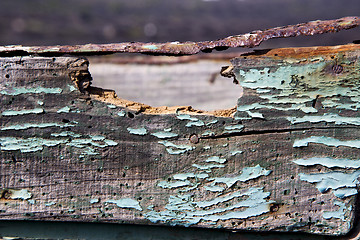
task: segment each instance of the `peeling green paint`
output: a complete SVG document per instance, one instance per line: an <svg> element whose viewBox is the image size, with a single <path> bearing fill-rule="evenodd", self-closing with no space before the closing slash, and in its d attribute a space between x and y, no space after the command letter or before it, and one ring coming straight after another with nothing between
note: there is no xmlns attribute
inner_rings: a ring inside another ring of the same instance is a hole
<svg viewBox="0 0 360 240"><path fill-rule="evenodd" d="M44 112L44 109L40 108L34 108L36 109L22 110L16 110L18 111L13 110L9 110L2 112L2 116L15 116L19 115L34 114L39 114Z"/></svg>
<svg viewBox="0 0 360 240"><path fill-rule="evenodd" d="M110 104L106 106L109 108L114 109L117 107L114 105Z"/></svg>
<svg viewBox="0 0 360 240"><path fill-rule="evenodd" d="M271 194L263 191L262 188L251 188L244 191L233 193L231 197L224 196L215 198L212 200L204 202L203 201L197 202L192 199L191 195L187 195L169 196L168 203L165 207L166 210L160 211L156 211L151 207L149 207L149 211L144 214L147 219L154 223L161 222L167 222L175 225L190 226L196 224L202 220L205 221L209 221L215 223L220 220L239 219L245 219L254 216L258 216L269 211L269 204L273 202L264 200ZM220 204L234 198L242 198L246 197L248 198L236 201L228 207L218 207L218 204Z"/></svg>
<svg viewBox="0 0 360 240"><path fill-rule="evenodd" d="M159 48L155 45L146 45L142 46L142 48L147 49L153 50L157 50Z"/></svg>
<svg viewBox="0 0 360 240"><path fill-rule="evenodd" d="M189 178L195 178L204 179L208 177L209 175L206 173L179 173L181 174L176 174L172 177L177 180L185 180Z"/></svg>
<svg viewBox="0 0 360 240"><path fill-rule="evenodd" d="M244 126L239 124L237 125L226 126L224 129L225 129L224 133L235 133L242 132L244 128Z"/></svg>
<svg viewBox="0 0 360 240"><path fill-rule="evenodd" d="M162 139L166 139L176 137L178 136L178 134L169 132L170 131L161 131L153 133L150 134L158 138Z"/></svg>
<svg viewBox="0 0 360 240"><path fill-rule="evenodd" d="M206 123L206 126L209 126L218 122L218 121L219 120L215 119L211 121Z"/></svg>
<svg viewBox="0 0 360 240"><path fill-rule="evenodd" d="M208 186L204 186L204 189L208 191L215 192L220 192L224 191L225 188L220 186L212 185Z"/></svg>
<svg viewBox="0 0 360 240"><path fill-rule="evenodd" d="M84 136L69 131L65 131L60 133L52 133L51 136L59 138L60 137L66 137L70 136L74 139L63 138L65 139L47 139L34 137L30 138L8 137L0 137L0 149L4 151L14 151L19 150L24 153L29 152L34 152L43 150L44 147L53 147L60 144L64 144L68 146L85 149L81 153L91 155L96 155L99 153L94 149L92 149L89 145L102 148L110 146L115 146L119 144L114 141L107 139L102 136L90 136L90 138L80 138ZM101 140L103 143L96 142Z"/></svg>
<svg viewBox="0 0 360 240"><path fill-rule="evenodd" d="M302 111L305 113L315 113L319 111L313 107L311 107L301 106L300 109Z"/></svg>
<svg viewBox="0 0 360 240"><path fill-rule="evenodd" d="M201 134L202 136L206 137L210 136L209 137L215 136L215 132L208 130L207 130Z"/></svg>
<svg viewBox="0 0 360 240"><path fill-rule="evenodd" d="M325 122L334 123L338 125L343 124L360 125L360 118L352 117L343 117L336 114L329 113L325 113L325 114L317 116L313 116L295 117L288 117L287 119L293 124L308 122L314 123Z"/></svg>
<svg viewBox="0 0 360 240"><path fill-rule="evenodd" d="M196 164L192 164L192 166L197 168L201 170L211 170L213 168L224 168L225 166L226 165L218 164L212 164L202 165Z"/></svg>
<svg viewBox="0 0 360 240"><path fill-rule="evenodd" d="M317 97L321 96L321 103L323 108L346 109L355 111L360 108L360 92L356 80L356 70L359 64L353 65L353 60L343 63L344 69L349 69L340 75L335 75L327 71L334 65L333 60L320 59L314 62L310 59L304 59L303 61L295 62L272 61L270 65L267 59L262 59L260 63L250 62L244 66L236 65L234 71L236 78L243 87L256 90L261 101L247 105L242 105L241 99L238 102L237 112L235 115L235 120L240 120L245 119L243 112L264 109L271 109L283 111L299 110L307 114L311 114L319 112L316 108L312 107L313 102ZM287 117L294 124L306 122L316 123L321 122L329 122L337 124L345 124L360 125L359 118L343 117L333 113L328 113L323 115L306 115L302 117Z"/></svg>
<svg viewBox="0 0 360 240"><path fill-rule="evenodd" d="M26 139L14 137L0 137L0 145L1 143L0 149L3 151L14 151L19 150L24 153L29 152L34 152L43 150L43 146L52 147L62 143L66 143L66 140L54 140L39 138L28 138Z"/></svg>
<svg viewBox="0 0 360 240"><path fill-rule="evenodd" d="M135 200L130 198L124 198L122 199L117 200L111 199L104 202L107 203L112 203L116 204L119 208L132 208L137 210L142 211L142 209L138 201Z"/></svg>
<svg viewBox="0 0 360 240"><path fill-rule="evenodd" d="M75 86L71 85L68 84L69 90L71 92L78 90L77 89Z"/></svg>
<svg viewBox="0 0 360 240"><path fill-rule="evenodd" d="M53 201L51 202L46 203L43 205L47 206L51 206L56 205L56 202Z"/></svg>
<svg viewBox="0 0 360 240"><path fill-rule="evenodd" d="M336 159L328 157L312 157L314 158L303 159L299 159L293 160L293 162L299 165L304 166L308 166L321 165L330 168L360 168L360 160L340 159Z"/></svg>
<svg viewBox="0 0 360 240"><path fill-rule="evenodd" d="M221 164L226 162L227 160L225 158L221 158L217 156L212 156L205 160L207 162L214 162L221 163Z"/></svg>
<svg viewBox="0 0 360 240"><path fill-rule="evenodd" d="M264 119L264 118L263 114L262 114L258 112L256 112L246 111L246 112L251 118L255 118Z"/></svg>
<svg viewBox="0 0 360 240"><path fill-rule="evenodd" d="M90 204L98 203L100 200L97 198L93 198L95 199L90 199L89 203L90 201Z"/></svg>
<svg viewBox="0 0 360 240"><path fill-rule="evenodd" d="M182 114L184 115L177 115L176 117L181 120L186 120L195 121L199 121L199 119L186 114Z"/></svg>
<svg viewBox="0 0 360 240"><path fill-rule="evenodd" d="M242 154L244 152L240 150L235 150L230 152L231 156L234 156L238 154Z"/></svg>
<svg viewBox="0 0 360 240"><path fill-rule="evenodd" d="M272 171L271 170L267 170L263 168L259 165L254 166L256 167L247 167L243 168L242 172L240 175L233 177L215 177L214 179L214 183L223 183L230 187L236 183L238 181L245 182L249 180L257 178L261 176L265 176L269 175Z"/></svg>
<svg viewBox="0 0 360 240"><path fill-rule="evenodd" d="M109 146L114 146L118 145L118 143L114 141L109 139L105 139L104 142L106 144Z"/></svg>
<svg viewBox="0 0 360 240"><path fill-rule="evenodd" d="M121 117L122 117L126 116L126 112L123 110L122 110L116 114Z"/></svg>
<svg viewBox="0 0 360 240"><path fill-rule="evenodd" d="M165 146L168 153L171 154L177 155L178 154L182 154L188 151L194 150L195 148L195 147L188 145L181 144L183 145L177 145L171 142L167 141L159 141L158 143L163 145Z"/></svg>
<svg viewBox="0 0 360 240"><path fill-rule="evenodd" d="M168 181L160 181L158 184L159 187L167 189L165 188L168 188L169 189L182 187L191 185L191 182L187 180L183 181L176 181L172 182Z"/></svg>
<svg viewBox="0 0 360 240"><path fill-rule="evenodd" d="M26 189L6 189L6 191L7 191L11 194L8 196L12 199L17 200L15 199L27 200L31 198L32 196L32 194Z"/></svg>
<svg viewBox="0 0 360 240"><path fill-rule="evenodd" d="M38 102L37 100L37 104L41 106L45 105L44 104L44 102L39 100Z"/></svg>
<svg viewBox="0 0 360 240"><path fill-rule="evenodd" d="M62 108L57 111L57 113L69 113L71 109L70 108L69 106L66 106Z"/></svg>
<svg viewBox="0 0 360 240"><path fill-rule="evenodd" d="M62 128L67 127L71 127L75 126L74 124L70 123L56 123L52 122L54 123L38 123L40 124L32 123L27 123L16 125L11 125L1 128L2 131L7 130L23 130L31 128L41 128L54 127L58 127Z"/></svg>
<svg viewBox="0 0 360 240"><path fill-rule="evenodd" d="M335 171L326 173L322 173L306 174L300 173L299 176L300 180L305 181L312 183L316 183L316 187L322 194L331 189L335 190L333 192L336 197L343 198L357 194L356 186L359 184L358 178L360 177L360 170L350 173L346 173Z"/></svg>
<svg viewBox="0 0 360 240"><path fill-rule="evenodd" d="M188 122L185 126L188 127L194 127L192 126L200 127L205 125L205 123L203 121L199 120L195 121Z"/></svg>
<svg viewBox="0 0 360 240"><path fill-rule="evenodd" d="M96 135L94 136L90 135L91 139L95 141L101 141L105 140L105 137L100 135Z"/></svg>
<svg viewBox="0 0 360 240"><path fill-rule="evenodd" d="M130 134L139 135L146 135L147 133L147 131L144 127L140 128L132 128L128 127L127 130L128 130Z"/></svg>
<svg viewBox="0 0 360 240"><path fill-rule="evenodd" d="M14 88L10 90L4 90L0 91L0 94L7 95L13 95L13 96L22 94L33 93L37 94L41 93L50 94L58 94L62 93L62 89L60 88L48 88L38 87L36 88Z"/></svg>
<svg viewBox="0 0 360 240"><path fill-rule="evenodd" d="M81 134L77 134L73 132L69 131L62 131L64 132L56 133L52 133L51 136L58 137L65 137L70 136L76 138L78 138L82 136Z"/></svg>
<svg viewBox="0 0 360 240"><path fill-rule="evenodd" d="M347 209L345 203L338 201L334 201L334 205L337 205L339 207L337 211L324 211L323 214L323 218L328 219L335 218L342 219L340 220L345 221L345 214L347 211L351 212L352 208L350 205Z"/></svg>
<svg viewBox="0 0 360 240"><path fill-rule="evenodd" d="M298 139L294 141L293 147L304 147L308 146L309 143L314 143L323 144L329 146L337 147L342 146L356 148L360 148L360 140L354 140L342 141L334 138L321 136L313 136L308 138L302 139Z"/></svg>

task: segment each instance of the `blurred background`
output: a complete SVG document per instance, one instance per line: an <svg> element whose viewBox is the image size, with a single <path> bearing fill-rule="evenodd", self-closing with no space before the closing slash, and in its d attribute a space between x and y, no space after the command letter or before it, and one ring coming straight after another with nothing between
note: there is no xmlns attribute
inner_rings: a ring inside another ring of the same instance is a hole
<svg viewBox="0 0 360 240"><path fill-rule="evenodd" d="M214 40L255 30L300 23L319 19L323 20L358 15L360 11L360 0L192 0L43 0L0 0L0 45L41 45L107 43L135 41L153 42ZM229 65L229 57L224 56L222 61L196 61L198 65L194 66L194 61L175 65L170 57L160 59L161 64L144 64L147 60L134 60L142 56L121 54L109 57L90 58L90 69L94 80L92 85L116 90L119 97L156 106L165 105L189 105L206 110L235 107L237 98L241 95L241 88L233 84L231 80L216 75L222 66ZM326 34L317 36L270 40L263 43L258 49L323 45L345 44L360 39L360 29L356 28L334 34ZM247 49L231 49L225 52L239 53L251 50ZM152 63L160 61L152 59ZM168 65L167 60L173 63Z"/></svg>
<svg viewBox="0 0 360 240"><path fill-rule="evenodd" d="M72 44L123 42L128 41L153 41L157 42L190 40L195 41L217 39L254 30L299 23L319 19L323 20L358 15L360 11L360 2L355 0L218 0L96 0L0 0L0 45L13 44L36 45ZM360 37L358 31L356 30L337 35L333 35L318 39L312 37L302 38L298 40L290 39L280 42L282 46L293 45L297 46L323 44L330 45L348 42Z"/></svg>

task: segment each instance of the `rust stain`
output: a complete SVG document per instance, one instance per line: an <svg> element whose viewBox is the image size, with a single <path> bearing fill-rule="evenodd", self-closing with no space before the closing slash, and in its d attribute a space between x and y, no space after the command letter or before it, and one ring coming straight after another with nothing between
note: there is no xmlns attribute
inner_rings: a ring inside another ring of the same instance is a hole
<svg viewBox="0 0 360 240"><path fill-rule="evenodd" d="M345 17L339 19L322 21L318 20L300 24L255 31L245 34L230 36L226 38L212 41L190 42L192 41L184 42L150 43L133 42L106 44L97 44L54 46L21 46L17 45L0 47L0 55L10 56L19 55L33 55L31 54L48 55L68 54L77 55L91 55L111 53L143 53L155 55L189 55L196 54L200 52L211 52L213 49L218 50L223 50L228 48L245 47L254 47L259 45L264 41L275 38L282 38L295 37L301 35L307 36L332 32L337 32L341 30L353 28L360 25L360 17Z"/></svg>

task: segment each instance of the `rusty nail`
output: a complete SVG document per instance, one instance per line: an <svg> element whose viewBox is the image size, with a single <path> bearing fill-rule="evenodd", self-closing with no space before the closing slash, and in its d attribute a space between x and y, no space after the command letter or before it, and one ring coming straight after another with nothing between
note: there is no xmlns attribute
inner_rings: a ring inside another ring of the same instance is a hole
<svg viewBox="0 0 360 240"><path fill-rule="evenodd" d="M196 134L192 134L194 135L191 135L189 139L191 143L195 144L199 142L199 139L197 135Z"/></svg>

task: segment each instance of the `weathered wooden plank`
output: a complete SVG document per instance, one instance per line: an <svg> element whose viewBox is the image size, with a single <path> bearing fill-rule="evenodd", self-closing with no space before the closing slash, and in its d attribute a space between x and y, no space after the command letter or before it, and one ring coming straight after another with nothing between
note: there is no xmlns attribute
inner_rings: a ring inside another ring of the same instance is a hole
<svg viewBox="0 0 360 240"><path fill-rule="evenodd" d="M232 66L222 73L235 76L245 90L235 109L213 112L198 111L188 107L156 108L119 99L112 92L90 87L90 77L85 59L74 57L17 57L0 59L0 92L1 96L0 141L1 146L0 179L1 186L0 219L19 219L111 222L191 226L237 230L276 231L300 231L333 235L346 234L353 226L359 172L358 111L358 44L337 47L280 49L257 55L242 56L232 60Z"/></svg>

